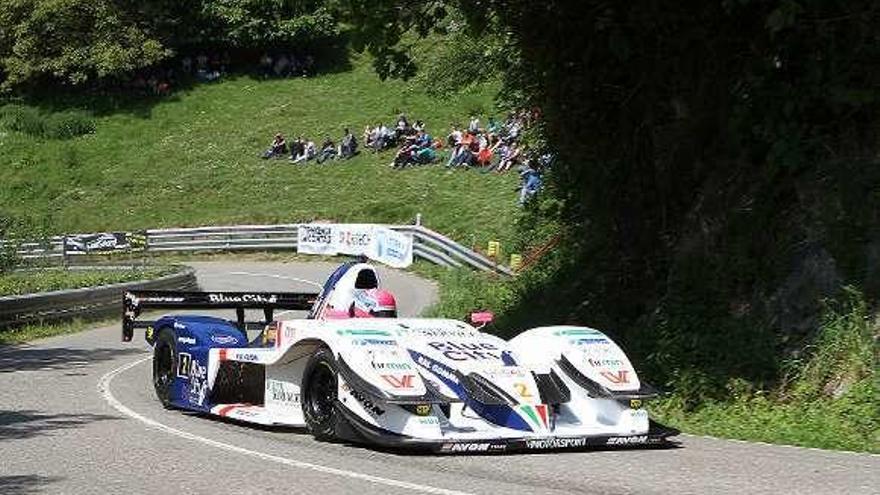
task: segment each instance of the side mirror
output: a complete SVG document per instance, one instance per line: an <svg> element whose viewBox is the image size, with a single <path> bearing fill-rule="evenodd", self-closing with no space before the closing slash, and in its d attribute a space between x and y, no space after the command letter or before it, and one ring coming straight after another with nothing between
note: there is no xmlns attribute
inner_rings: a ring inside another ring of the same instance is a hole
<svg viewBox="0 0 880 495"><path fill-rule="evenodd" d="M493 322L494 320L494 314L490 311L476 311L469 314L469 319L470 323L478 328L481 328Z"/></svg>

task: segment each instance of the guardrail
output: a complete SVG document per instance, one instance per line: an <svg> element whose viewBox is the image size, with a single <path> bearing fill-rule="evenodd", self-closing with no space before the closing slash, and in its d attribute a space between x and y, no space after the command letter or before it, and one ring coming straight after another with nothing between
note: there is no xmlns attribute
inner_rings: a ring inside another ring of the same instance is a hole
<svg viewBox="0 0 880 495"><path fill-rule="evenodd" d="M146 280L113 284L96 287L48 292L18 296L0 297L0 328L22 325L35 322L55 321L75 317L88 317L103 316L121 312L121 295L123 291L135 289L150 290L198 290L194 269L187 267L179 272L152 280Z"/></svg>
<svg viewBox="0 0 880 495"><path fill-rule="evenodd" d="M258 250L296 250L299 224L280 224L276 225L246 225L184 228L150 229L144 232L145 244L142 251L149 252L237 251ZM481 254L463 246L443 235L420 225L388 225L389 229L413 235L413 255L438 265L450 267L468 267L476 270L497 272L507 275L514 274L510 269ZM63 236L55 236L42 243L24 243L17 246L18 255L25 259L46 259L66 262L75 262L76 258L89 253L65 253Z"/></svg>

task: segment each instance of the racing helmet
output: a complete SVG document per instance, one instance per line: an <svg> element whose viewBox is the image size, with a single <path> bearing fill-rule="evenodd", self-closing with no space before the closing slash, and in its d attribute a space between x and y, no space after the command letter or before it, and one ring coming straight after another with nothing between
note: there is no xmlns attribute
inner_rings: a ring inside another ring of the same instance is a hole
<svg viewBox="0 0 880 495"><path fill-rule="evenodd" d="M373 289L361 289L355 290L354 299L349 311L349 316L353 318L393 318L397 317L396 301L394 297L390 292L375 288Z"/></svg>

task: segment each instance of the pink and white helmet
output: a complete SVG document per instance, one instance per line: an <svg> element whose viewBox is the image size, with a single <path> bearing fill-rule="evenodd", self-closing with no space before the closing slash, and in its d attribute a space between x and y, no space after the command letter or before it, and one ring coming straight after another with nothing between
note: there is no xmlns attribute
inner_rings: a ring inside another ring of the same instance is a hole
<svg viewBox="0 0 880 495"><path fill-rule="evenodd" d="M372 317L381 318L393 318L397 317L396 301L394 297L390 292L379 289L359 289L355 291L353 302L349 310L349 316L353 318L368 318Z"/></svg>

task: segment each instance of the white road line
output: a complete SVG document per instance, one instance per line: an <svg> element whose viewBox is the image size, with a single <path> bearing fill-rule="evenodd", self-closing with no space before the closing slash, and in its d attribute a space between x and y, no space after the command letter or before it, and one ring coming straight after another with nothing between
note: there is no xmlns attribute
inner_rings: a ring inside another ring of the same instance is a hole
<svg viewBox="0 0 880 495"><path fill-rule="evenodd" d="M228 272L228 274L242 276L265 277L294 281L309 284L321 288L323 287L322 284L309 280L295 277L291 277L274 274L258 273L247 272L239 271L234 272Z"/></svg>
<svg viewBox="0 0 880 495"><path fill-rule="evenodd" d="M146 356L115 369L103 375L99 381L97 387L99 392L107 403L121 413L146 425L185 439L197 442L217 448L277 463L291 467L319 472L417 492L441 495L471 495L466 492L462 492L386 478L305 462L247 449L196 435L191 433L176 429L144 416L130 409L115 398L110 389L110 384L114 377L150 359L153 356Z"/></svg>

